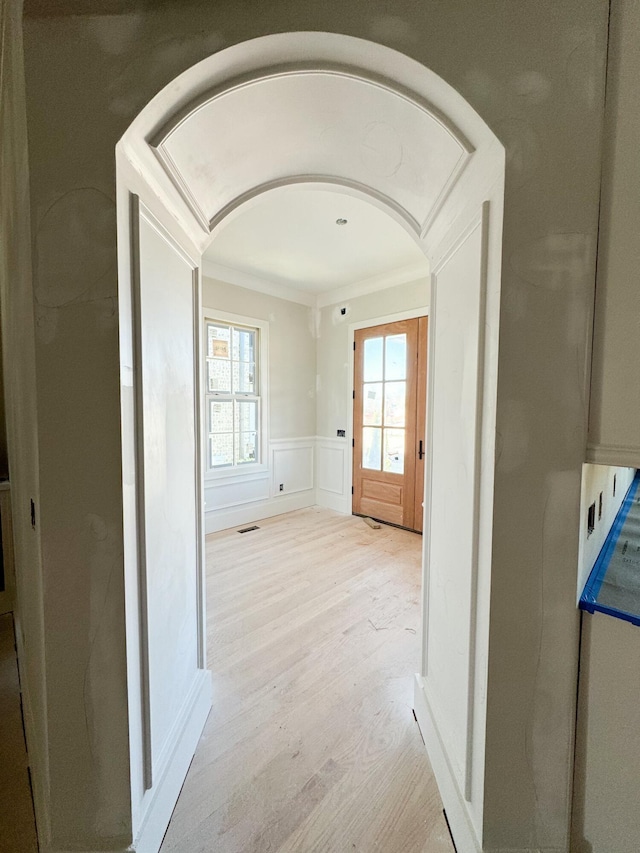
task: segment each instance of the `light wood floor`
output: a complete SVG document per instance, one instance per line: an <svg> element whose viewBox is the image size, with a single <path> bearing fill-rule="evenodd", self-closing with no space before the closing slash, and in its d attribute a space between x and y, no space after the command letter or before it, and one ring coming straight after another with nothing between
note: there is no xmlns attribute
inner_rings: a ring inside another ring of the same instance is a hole
<svg viewBox="0 0 640 853"><path fill-rule="evenodd" d="M34 813L28 774L28 765L20 702L20 691L14 641L13 618L11 614L0 615L0 853L37 853L38 848L36 836Z"/></svg>
<svg viewBox="0 0 640 853"><path fill-rule="evenodd" d="M213 708L162 846L162 853L263 853L453 853L443 816L441 802L412 710L412 679L419 666L420 536L391 527L372 530L360 519L313 507L257 523L261 529L243 534L227 531L207 537L208 656L214 684Z"/></svg>

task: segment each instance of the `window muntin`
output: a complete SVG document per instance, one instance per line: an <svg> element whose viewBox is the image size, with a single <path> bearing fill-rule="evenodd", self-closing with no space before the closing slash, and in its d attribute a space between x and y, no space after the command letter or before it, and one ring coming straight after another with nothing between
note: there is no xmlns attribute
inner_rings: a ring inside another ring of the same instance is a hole
<svg viewBox="0 0 640 853"><path fill-rule="evenodd" d="M362 468L400 474L404 472L407 365L407 335L403 334L367 338L364 342L362 423Z"/></svg>
<svg viewBox="0 0 640 853"><path fill-rule="evenodd" d="M216 320L206 321L206 425L208 441L207 452L207 469L213 471L222 468L240 468L260 462L261 419L261 401L259 385L259 366L258 361L259 329Z"/></svg>

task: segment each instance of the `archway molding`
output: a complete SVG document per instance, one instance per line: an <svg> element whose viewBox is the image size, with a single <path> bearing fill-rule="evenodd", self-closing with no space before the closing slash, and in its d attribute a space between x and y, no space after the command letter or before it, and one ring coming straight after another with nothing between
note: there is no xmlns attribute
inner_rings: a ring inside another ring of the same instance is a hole
<svg viewBox="0 0 640 853"><path fill-rule="evenodd" d="M184 565L149 566L143 542L153 534L154 501L163 501L156 514L170 511L169 498L151 492L144 472L166 464L144 430L146 366L153 345L191 351L192 363L185 362L183 378L195 407L191 434L178 440L200 469L199 289L201 257L219 223L275 186L313 185L362 196L388 211L420 244L431 266L428 446L423 593L423 666L416 678L416 711L458 846L461 851L482 849L486 712L504 168L504 148L471 106L441 78L402 54L374 43L331 33L285 33L238 44L201 61L164 88L136 118L117 146L121 356L124 479L131 487L124 518L133 827L136 849L151 850L164 830L211 703L205 660L201 474L192 477L193 513L184 523L194 527L198 544L183 582L189 589L182 622L192 620L194 647L184 652L192 676L186 700L160 730L153 722L166 685L160 687L155 634L160 629L167 649L165 602L153 592L158 577L175 581ZM167 270L173 262L180 282L164 284L191 316L190 339L183 325L172 340L154 343L151 317L162 310L163 295L153 278L164 274L153 253L167 252Z"/></svg>

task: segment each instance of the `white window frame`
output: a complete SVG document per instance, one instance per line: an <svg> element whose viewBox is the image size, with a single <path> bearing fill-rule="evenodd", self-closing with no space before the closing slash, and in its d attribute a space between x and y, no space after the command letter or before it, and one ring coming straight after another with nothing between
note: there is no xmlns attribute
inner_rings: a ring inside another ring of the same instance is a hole
<svg viewBox="0 0 640 853"><path fill-rule="evenodd" d="M203 389L203 432L205 469L204 474L205 481L242 478L251 479L257 474L262 474L269 471L268 457L269 439L269 325L268 321L230 313L204 305L202 310L204 347L202 353ZM208 391L206 352L207 341L206 328L207 324L218 322L258 329L257 363L256 372L258 377L259 419L259 461L255 463L250 462L232 466L210 467L208 447L209 438L207 405Z"/></svg>

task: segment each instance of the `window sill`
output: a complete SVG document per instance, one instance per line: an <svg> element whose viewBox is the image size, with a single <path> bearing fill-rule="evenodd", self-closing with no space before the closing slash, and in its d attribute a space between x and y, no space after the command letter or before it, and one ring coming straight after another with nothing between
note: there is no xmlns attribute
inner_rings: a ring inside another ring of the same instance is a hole
<svg viewBox="0 0 640 853"><path fill-rule="evenodd" d="M204 477L205 485L212 485L221 481L242 479L249 482L253 479L263 479L269 476L269 469L267 465L261 464L256 464L251 466L230 468L223 468L219 470L211 472L207 472Z"/></svg>

